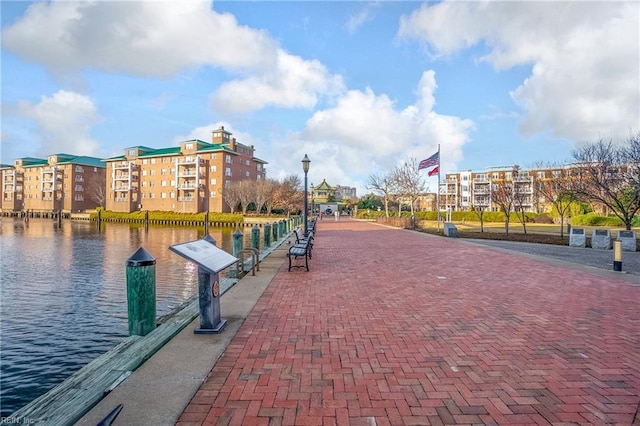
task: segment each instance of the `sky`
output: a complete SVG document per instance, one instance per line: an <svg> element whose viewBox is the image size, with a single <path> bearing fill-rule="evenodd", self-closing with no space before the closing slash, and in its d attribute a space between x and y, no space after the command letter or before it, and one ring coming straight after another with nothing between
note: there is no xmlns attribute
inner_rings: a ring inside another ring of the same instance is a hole
<svg viewBox="0 0 640 426"><path fill-rule="evenodd" d="M1 1L1 164L12 164L15 159L62 153L106 158L123 154L129 146L164 148L195 138L211 142L211 131L222 125L241 143L255 146L255 156L267 162L267 178L280 179L293 173L303 177L301 161L306 153L311 161L308 180L317 186L324 178L329 184L357 187L359 197L366 194L369 175L386 173L406 161L426 159L440 149L440 175L465 170L481 171L491 167L517 165L524 168L571 161L574 148L605 138L621 142L640 129L640 1L373 1L43 1ZM426 183L435 192L438 180L423 171Z"/></svg>

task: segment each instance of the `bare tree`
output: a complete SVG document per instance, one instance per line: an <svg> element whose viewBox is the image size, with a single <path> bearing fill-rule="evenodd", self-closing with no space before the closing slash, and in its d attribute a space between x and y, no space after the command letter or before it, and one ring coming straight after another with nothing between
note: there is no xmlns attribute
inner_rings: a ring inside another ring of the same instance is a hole
<svg viewBox="0 0 640 426"><path fill-rule="evenodd" d="M266 207L267 214L271 213L269 207L273 198L277 182L273 180L269 179L263 179L265 180L255 181L255 195L256 213L259 215L263 207Z"/></svg>
<svg viewBox="0 0 640 426"><path fill-rule="evenodd" d="M367 189L374 191L377 195L382 196L385 209L385 213L386 217L389 217L389 202L393 192L394 188L394 182L392 173L388 173L384 175L376 174L371 174L368 178L367 185Z"/></svg>
<svg viewBox="0 0 640 426"><path fill-rule="evenodd" d="M300 189L301 185L301 178L297 175L292 174L284 178L279 184L274 192L273 207L282 209L286 211L288 216L290 215L291 211L298 210L302 210L303 199L303 195Z"/></svg>
<svg viewBox="0 0 640 426"><path fill-rule="evenodd" d="M472 204L471 209L479 219L481 229L481 233L484 233L484 214L486 210L485 206L481 205L473 205Z"/></svg>
<svg viewBox="0 0 640 426"><path fill-rule="evenodd" d="M251 203L255 201L255 181L245 179L232 183L231 185L236 187L241 206L243 216L246 215L248 207Z"/></svg>
<svg viewBox="0 0 640 426"><path fill-rule="evenodd" d="M100 207L104 207L106 204L107 193L106 182L106 175L103 173L97 173L96 177L93 177L91 182L87 190L89 198L93 201Z"/></svg>
<svg viewBox="0 0 640 426"><path fill-rule="evenodd" d="M570 213L570 209L577 201L576 195L572 189L571 180L566 169L561 166L550 165L546 168L553 170L551 178L540 179L537 184L536 191L538 197L543 197L545 203L551 203L555 210L560 220L560 236L564 237L564 229L565 217Z"/></svg>
<svg viewBox="0 0 640 426"><path fill-rule="evenodd" d="M505 231L508 236L509 231L510 215L513 210L514 204L514 193L513 184L511 181L503 180L493 184L491 195L492 202L496 204L505 215Z"/></svg>
<svg viewBox="0 0 640 426"><path fill-rule="evenodd" d="M528 195L523 188L518 185L514 181L513 185L513 189L512 193L513 197L513 208L516 214L517 219L521 224L523 228L523 233L526 234L527 233L526 224L527 219L526 216L526 208L528 201Z"/></svg>
<svg viewBox="0 0 640 426"><path fill-rule="evenodd" d="M612 140L601 140L593 144L583 146L573 152L574 157L578 163L576 172L573 177L573 191L583 200L602 205L616 216L621 219L627 230L631 229L633 218L640 208L640 191L638 175L638 155L640 151L638 138L639 134L631 137L626 141L626 145L615 145Z"/></svg>
<svg viewBox="0 0 640 426"><path fill-rule="evenodd" d="M415 158L411 158L409 161L395 168L393 172L393 178L394 186L400 198L408 199L410 204L411 214L414 215L414 210L415 202L421 194L423 194L427 189L424 179L418 168L418 162Z"/></svg>
<svg viewBox="0 0 640 426"><path fill-rule="evenodd" d="M223 189L219 191L223 194L223 199L225 202L231 209L231 213L235 213L236 209L241 202L241 198L239 192L239 188L234 183L230 183L225 185Z"/></svg>

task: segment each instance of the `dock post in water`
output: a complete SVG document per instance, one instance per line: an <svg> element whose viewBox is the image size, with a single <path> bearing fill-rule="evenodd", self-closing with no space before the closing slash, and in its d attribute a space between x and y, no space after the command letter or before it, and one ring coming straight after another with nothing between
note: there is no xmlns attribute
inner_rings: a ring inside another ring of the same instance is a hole
<svg viewBox="0 0 640 426"><path fill-rule="evenodd" d="M266 248L270 247L271 231L271 224L267 222L267 223L264 224L264 247Z"/></svg>
<svg viewBox="0 0 640 426"><path fill-rule="evenodd" d="M156 328L156 259L148 252L144 248L140 247L132 256L127 259L126 264L127 295L129 335L137 335L144 336Z"/></svg>
<svg viewBox="0 0 640 426"><path fill-rule="evenodd" d="M258 226L256 225L254 225L252 229L252 247L258 249L259 251L259 241L260 231Z"/></svg>

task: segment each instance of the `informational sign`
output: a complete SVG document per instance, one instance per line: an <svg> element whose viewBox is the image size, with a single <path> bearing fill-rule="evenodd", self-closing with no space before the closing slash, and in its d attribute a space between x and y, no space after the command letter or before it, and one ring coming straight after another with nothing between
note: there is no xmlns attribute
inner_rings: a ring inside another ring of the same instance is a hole
<svg viewBox="0 0 640 426"><path fill-rule="evenodd" d="M216 273L237 262L238 258L235 257L205 240L201 239L195 241L172 245L169 249L179 255L203 267L212 273Z"/></svg>

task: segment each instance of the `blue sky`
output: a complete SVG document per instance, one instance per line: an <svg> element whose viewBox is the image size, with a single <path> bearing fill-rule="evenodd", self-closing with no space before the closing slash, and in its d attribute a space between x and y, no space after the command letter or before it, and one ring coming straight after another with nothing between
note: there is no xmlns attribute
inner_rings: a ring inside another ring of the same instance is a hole
<svg viewBox="0 0 640 426"><path fill-rule="evenodd" d="M640 4L636 2L545 2L287 1L183 1L64 1L42 2L2 1L2 106L1 163L11 163L15 158L62 153L107 157L121 154L130 146L168 147L193 137L209 141L211 131L223 124L242 143L255 145L257 156L268 162L268 177L278 179L292 173L302 174L300 161L306 153L311 160L310 181L353 186L364 196L369 174L387 172L402 161L425 159L441 147L441 173L517 164L523 167L570 160L574 147L603 138L621 140L640 130ZM435 190L435 178L428 179L431 190Z"/></svg>

